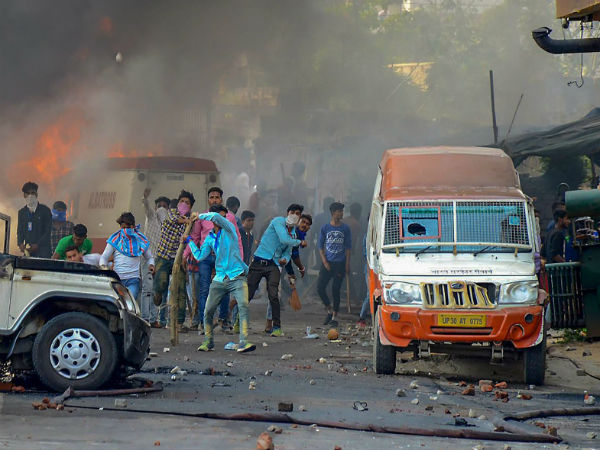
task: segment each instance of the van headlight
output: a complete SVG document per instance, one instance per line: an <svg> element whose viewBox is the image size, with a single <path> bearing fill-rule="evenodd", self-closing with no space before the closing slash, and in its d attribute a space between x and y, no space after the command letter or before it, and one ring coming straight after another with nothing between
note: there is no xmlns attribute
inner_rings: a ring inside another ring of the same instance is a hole
<svg viewBox="0 0 600 450"><path fill-rule="evenodd" d="M128 289L120 283L114 282L112 284L113 288L119 297L120 302L123 307L127 310L135 314L139 314L139 308L136 302L132 297Z"/></svg>
<svg viewBox="0 0 600 450"><path fill-rule="evenodd" d="M387 304L407 305L412 304L419 304L422 302L421 297L420 285L402 282L397 282L390 285L386 283L384 291L385 299Z"/></svg>
<svg viewBox="0 0 600 450"><path fill-rule="evenodd" d="M515 282L502 285L500 299L500 303L509 304L523 304L536 302L538 297L538 288L539 286L537 281L524 281L520 282Z"/></svg>

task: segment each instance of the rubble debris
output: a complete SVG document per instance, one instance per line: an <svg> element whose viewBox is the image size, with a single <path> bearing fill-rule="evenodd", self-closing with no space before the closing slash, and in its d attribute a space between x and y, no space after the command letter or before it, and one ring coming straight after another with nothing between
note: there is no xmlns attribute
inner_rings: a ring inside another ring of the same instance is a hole
<svg viewBox="0 0 600 450"><path fill-rule="evenodd" d="M226 361L226 366L231 368L232 366L233 368L234 363L232 361L228 361L227 363Z"/></svg>
<svg viewBox="0 0 600 450"><path fill-rule="evenodd" d="M532 395L528 394L522 393L519 391L518 390L517 397L518 399L529 400L533 399L532 398Z"/></svg>
<svg viewBox="0 0 600 450"><path fill-rule="evenodd" d="M185 355L183 357L184 361L189 362L191 359L189 356Z"/></svg>
<svg viewBox="0 0 600 450"><path fill-rule="evenodd" d="M458 417L455 419L454 425L457 426L468 426L468 423L464 418Z"/></svg>
<svg viewBox="0 0 600 450"><path fill-rule="evenodd" d="M544 423L540 422L534 422L534 425L540 428L545 429L546 427L546 425Z"/></svg>
<svg viewBox="0 0 600 450"><path fill-rule="evenodd" d="M178 366L176 366L172 368L170 372L172 374L176 374L180 372L181 370L182 369Z"/></svg>
<svg viewBox="0 0 600 450"><path fill-rule="evenodd" d="M160 446L161 445L160 441L155 441L154 444L154 446Z"/></svg>
<svg viewBox="0 0 600 450"><path fill-rule="evenodd" d="M417 405L419 404L419 400L420 399L416 398L412 400L411 399L411 404Z"/></svg>
<svg viewBox="0 0 600 450"><path fill-rule="evenodd" d="M565 351L574 351L578 349L568 346L565 349Z"/></svg>
<svg viewBox="0 0 600 450"><path fill-rule="evenodd" d="M278 411L283 412L292 412L293 410L293 403L291 402L279 402L278 405Z"/></svg>
<svg viewBox="0 0 600 450"><path fill-rule="evenodd" d="M352 408L358 411L364 411L368 410L367 402L359 401L355 401Z"/></svg>
<svg viewBox="0 0 600 450"><path fill-rule="evenodd" d="M595 403L595 397L591 395L589 395L587 391L584 391L584 404L587 405L594 405Z"/></svg>
<svg viewBox="0 0 600 450"><path fill-rule="evenodd" d="M334 448L334 450L342 450L342 447L338 445L335 445Z"/></svg>
<svg viewBox="0 0 600 450"><path fill-rule="evenodd" d="M291 354L285 354L281 356L281 359L284 360L289 360L293 358L293 355Z"/></svg>
<svg viewBox="0 0 600 450"><path fill-rule="evenodd" d="M249 383L248 389L251 390L256 390L256 381L252 380Z"/></svg>
<svg viewBox="0 0 600 450"><path fill-rule="evenodd" d="M257 444L256 449L259 450L274 450L274 446L272 437L266 432L262 432L259 436L257 440Z"/></svg>
<svg viewBox="0 0 600 450"><path fill-rule="evenodd" d="M164 347L163 350L164 353L170 352L170 348L168 347Z"/></svg>
<svg viewBox="0 0 600 450"><path fill-rule="evenodd" d="M479 421L480 420L488 420L488 419L486 415L481 415L477 417Z"/></svg>
<svg viewBox="0 0 600 450"><path fill-rule="evenodd" d="M433 410L433 406L431 405L429 405L425 407L426 412L427 411L431 411Z"/></svg>
<svg viewBox="0 0 600 450"><path fill-rule="evenodd" d="M484 385L492 385L493 383L493 381L491 380L479 380L479 383L478 383L480 387Z"/></svg>
<svg viewBox="0 0 600 450"><path fill-rule="evenodd" d="M592 352L585 351L582 352L582 357L585 357L593 355L590 353Z"/></svg>
<svg viewBox="0 0 600 450"><path fill-rule="evenodd" d="M506 444L503 446L503 450L512 450L512 447L510 445Z"/></svg>
<svg viewBox="0 0 600 450"><path fill-rule="evenodd" d="M307 410L305 405L300 405L298 409L299 411L304 412Z"/></svg>
<svg viewBox="0 0 600 450"><path fill-rule="evenodd" d="M483 450L484 448L484 446L480 444L473 446L472 449L473 450Z"/></svg>
<svg viewBox="0 0 600 450"><path fill-rule="evenodd" d="M446 414L452 414L451 410L447 408L444 410L445 415Z"/></svg>
<svg viewBox="0 0 600 450"><path fill-rule="evenodd" d="M462 387L466 387L467 385L466 381L460 381L458 384L458 386Z"/></svg>
<svg viewBox="0 0 600 450"><path fill-rule="evenodd" d="M597 433L592 431L591 431L587 433L586 434L586 438L591 439L595 439L597 437Z"/></svg>
<svg viewBox="0 0 600 450"><path fill-rule="evenodd" d="M329 330L327 336L330 341L333 341L338 339L339 337L339 332L334 328L333 328Z"/></svg>
<svg viewBox="0 0 600 450"><path fill-rule="evenodd" d="M283 431L284 430L280 427L273 425L272 425L268 427L267 431L272 432L276 434L281 434Z"/></svg>
<svg viewBox="0 0 600 450"><path fill-rule="evenodd" d="M153 358L158 357L158 353L154 352L149 352L148 356L151 358Z"/></svg>
<svg viewBox="0 0 600 450"><path fill-rule="evenodd" d="M508 393L504 391L498 390L495 393L495 398L498 399L504 399L508 398Z"/></svg>
<svg viewBox="0 0 600 450"><path fill-rule="evenodd" d="M475 391L473 387L469 387L465 389L461 392L461 395L469 396L473 396L475 395Z"/></svg>
<svg viewBox="0 0 600 450"><path fill-rule="evenodd" d="M316 383L317 382L313 379L312 378L309 382L310 385L315 385Z"/></svg>
<svg viewBox="0 0 600 450"><path fill-rule="evenodd" d="M429 398L429 400L436 401L438 400L438 397L436 396L430 395Z"/></svg>
<svg viewBox="0 0 600 450"><path fill-rule="evenodd" d="M557 437L558 435L557 428L552 426L548 426L547 428L547 432L550 436Z"/></svg>
<svg viewBox="0 0 600 450"><path fill-rule="evenodd" d="M296 429L297 427L298 429L298 424L293 424L289 426L291 427L290 428Z"/></svg>
<svg viewBox="0 0 600 450"><path fill-rule="evenodd" d="M436 393L438 395L443 395L444 393L444 391L443 391L439 389L438 389Z"/></svg>
<svg viewBox="0 0 600 450"><path fill-rule="evenodd" d="M267 376L271 376L273 371L272 370L268 370L266 371L265 371L264 375Z"/></svg>
<svg viewBox="0 0 600 450"><path fill-rule="evenodd" d="M262 345L264 347L268 347L268 343L267 342L263 342Z"/></svg>
<svg viewBox="0 0 600 450"><path fill-rule="evenodd" d="M24 386L16 385L18 386L14 386L11 388L11 392L20 393L24 393L26 390Z"/></svg>
<svg viewBox="0 0 600 450"><path fill-rule="evenodd" d="M126 399L115 399L114 402L114 406L120 408L125 408L127 407L127 403Z"/></svg>
<svg viewBox="0 0 600 450"><path fill-rule="evenodd" d="M41 402L33 402L32 405L34 409L39 411L48 409L47 408L47 405Z"/></svg>
<svg viewBox="0 0 600 450"><path fill-rule="evenodd" d="M326 358L322 357L318 359L318 362L321 363L325 363L327 362Z"/></svg>
<svg viewBox="0 0 600 450"><path fill-rule="evenodd" d="M477 415L475 411L473 409L469 409L468 413L468 417L470 418L474 418L478 416Z"/></svg>
<svg viewBox="0 0 600 450"><path fill-rule="evenodd" d="M494 388L493 387L491 384L482 384L484 385L480 385L480 388L481 392L492 392Z"/></svg>
<svg viewBox="0 0 600 450"><path fill-rule="evenodd" d="M508 386L507 382L503 381L498 383L497 383L493 386L497 389L507 389Z"/></svg>
<svg viewBox="0 0 600 450"><path fill-rule="evenodd" d="M417 389L419 388L418 381L416 380L414 380L410 382L409 387L411 389Z"/></svg>

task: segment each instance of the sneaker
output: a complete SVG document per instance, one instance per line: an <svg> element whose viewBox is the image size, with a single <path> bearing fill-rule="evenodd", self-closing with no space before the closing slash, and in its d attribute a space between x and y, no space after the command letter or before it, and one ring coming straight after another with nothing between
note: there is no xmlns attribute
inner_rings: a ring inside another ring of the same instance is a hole
<svg viewBox="0 0 600 450"><path fill-rule="evenodd" d="M214 342L211 340L206 340L202 342L202 344L198 347L197 351L207 352L209 351L213 351L214 347Z"/></svg>
<svg viewBox="0 0 600 450"><path fill-rule="evenodd" d="M247 342L248 343L242 344L240 343L237 348L236 351L239 353L244 353L253 351L256 349L256 345L252 344Z"/></svg>
<svg viewBox="0 0 600 450"><path fill-rule="evenodd" d="M268 319L266 321L265 330L264 328L265 333L270 334L273 330L273 324L272 320Z"/></svg>
<svg viewBox="0 0 600 450"><path fill-rule="evenodd" d="M284 336L284 334L281 329L280 327L274 327L271 333L270 334L271 337L279 337Z"/></svg>
<svg viewBox="0 0 600 450"><path fill-rule="evenodd" d="M328 313L323 323L323 325L326 325L330 323L332 319L332 314L330 313Z"/></svg>

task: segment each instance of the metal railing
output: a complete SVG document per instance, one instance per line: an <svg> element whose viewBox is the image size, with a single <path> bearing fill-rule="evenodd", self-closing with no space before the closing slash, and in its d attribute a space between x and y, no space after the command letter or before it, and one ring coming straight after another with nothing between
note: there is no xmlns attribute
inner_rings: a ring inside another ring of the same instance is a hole
<svg viewBox="0 0 600 450"><path fill-rule="evenodd" d="M548 284L550 299L549 306L548 304L551 326L553 328L577 328L585 326L583 299L581 283L581 264L577 262L567 262L565 263L556 263L546 264L545 268L548 279Z"/></svg>

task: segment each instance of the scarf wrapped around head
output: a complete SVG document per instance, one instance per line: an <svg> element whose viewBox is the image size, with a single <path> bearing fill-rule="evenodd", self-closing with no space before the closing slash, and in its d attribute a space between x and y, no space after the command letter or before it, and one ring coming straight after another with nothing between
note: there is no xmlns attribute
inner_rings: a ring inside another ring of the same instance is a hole
<svg viewBox="0 0 600 450"><path fill-rule="evenodd" d="M134 228L124 228L114 233L107 239L107 243L114 247L118 251L123 254L130 257L138 257L142 255L149 246L149 241L147 237L139 231L140 226L138 225Z"/></svg>

